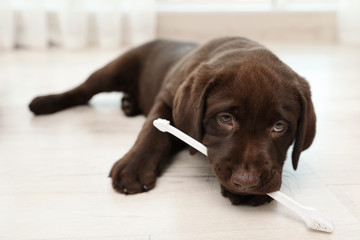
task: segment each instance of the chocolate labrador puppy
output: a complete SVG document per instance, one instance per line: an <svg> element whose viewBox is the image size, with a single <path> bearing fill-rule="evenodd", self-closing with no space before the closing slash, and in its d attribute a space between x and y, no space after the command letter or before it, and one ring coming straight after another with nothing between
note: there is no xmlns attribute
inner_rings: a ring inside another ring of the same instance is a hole
<svg viewBox="0 0 360 240"><path fill-rule="evenodd" d="M114 189L120 193L131 194L143 192L154 188L156 180L170 156L185 146L172 136L158 131L152 124L153 120L160 118L168 119L178 128L204 144L208 150L208 158L214 173L220 182L223 195L229 198L233 204L261 205L272 200L265 194L278 190L282 182L282 169L289 147L294 143L292 154L292 163L295 171L298 165L300 153L309 147L314 139L316 119L312 102L309 84L262 45L242 37L217 38L202 45L192 43L163 40L152 41L129 51L95 72L81 85L64 93L37 97L29 105L31 111L36 115L53 113L74 106L86 104L96 94L102 92L120 91L124 93L122 100L122 109L128 117L143 113L147 119L134 145L127 154L114 164L110 173ZM194 153L194 149L189 150Z"/></svg>

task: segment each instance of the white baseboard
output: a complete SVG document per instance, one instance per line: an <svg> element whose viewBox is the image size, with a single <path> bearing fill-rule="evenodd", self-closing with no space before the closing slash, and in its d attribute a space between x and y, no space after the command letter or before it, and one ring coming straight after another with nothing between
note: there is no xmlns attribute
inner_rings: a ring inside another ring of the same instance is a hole
<svg viewBox="0 0 360 240"><path fill-rule="evenodd" d="M321 12L317 11L315 12L218 12L158 12L158 19L157 36L163 38L198 41L203 42L215 37L240 35L248 37L258 41L267 42L322 42L331 43L337 41L337 33L336 12Z"/></svg>

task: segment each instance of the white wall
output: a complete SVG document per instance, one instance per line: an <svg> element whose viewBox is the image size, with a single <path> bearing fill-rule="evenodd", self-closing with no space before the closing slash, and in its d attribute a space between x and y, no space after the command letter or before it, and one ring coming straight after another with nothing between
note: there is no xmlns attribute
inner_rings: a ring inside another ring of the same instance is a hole
<svg viewBox="0 0 360 240"><path fill-rule="evenodd" d="M338 22L339 26L339 40L344 43L360 45L360 0L339 0Z"/></svg>

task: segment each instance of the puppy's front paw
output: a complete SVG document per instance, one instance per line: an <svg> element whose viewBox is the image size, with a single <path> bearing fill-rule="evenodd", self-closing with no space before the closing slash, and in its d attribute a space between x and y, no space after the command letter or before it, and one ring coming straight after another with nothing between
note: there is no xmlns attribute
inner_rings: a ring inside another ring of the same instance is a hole
<svg viewBox="0 0 360 240"><path fill-rule="evenodd" d="M223 196L229 198L229 199L233 205L243 205L258 206L262 205L266 203L270 203L273 199L267 195L251 195L253 194L245 195L240 195L232 193L222 186L221 187L221 192Z"/></svg>
<svg viewBox="0 0 360 240"><path fill-rule="evenodd" d="M132 157L128 154L114 164L110 173L109 177L113 178L112 179L112 185L115 190L120 193L127 194L132 194L144 192L150 190L155 187L156 180L157 176L156 169L149 159L144 158L140 157Z"/></svg>

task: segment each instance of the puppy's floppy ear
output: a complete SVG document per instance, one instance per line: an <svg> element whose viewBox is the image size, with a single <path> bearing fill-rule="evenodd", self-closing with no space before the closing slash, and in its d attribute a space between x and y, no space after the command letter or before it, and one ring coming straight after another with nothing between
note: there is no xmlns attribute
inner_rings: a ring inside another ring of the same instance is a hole
<svg viewBox="0 0 360 240"><path fill-rule="evenodd" d="M313 104L311 98L311 94L310 87L308 83L304 78L300 78L298 87L299 93L299 102L301 107L300 118L299 118L295 141L292 154L292 162L294 170L297 169L300 153L310 147L314 139L316 131L316 116L314 110Z"/></svg>
<svg viewBox="0 0 360 240"><path fill-rule="evenodd" d="M208 64L202 64L198 67L192 72L180 86L176 92L174 99L173 106L173 119L175 126L184 132L198 141L202 141L203 130L202 123L203 117L205 110L205 105L207 94L215 81L212 74L211 75L212 69ZM190 147L190 153L195 155L196 150Z"/></svg>

